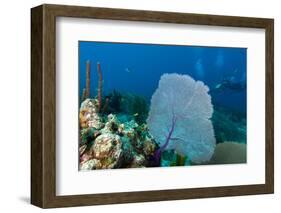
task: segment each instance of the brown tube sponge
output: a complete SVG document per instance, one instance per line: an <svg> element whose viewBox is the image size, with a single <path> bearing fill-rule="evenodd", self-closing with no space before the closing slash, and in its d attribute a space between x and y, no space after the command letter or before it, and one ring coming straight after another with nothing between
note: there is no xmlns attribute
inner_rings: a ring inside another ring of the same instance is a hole
<svg viewBox="0 0 281 213"><path fill-rule="evenodd" d="M102 73L100 64L98 61L97 65L97 69L99 77L98 86L98 101L99 105L98 108L98 112L100 112L102 108L102 81L103 81L102 77Z"/></svg>
<svg viewBox="0 0 281 213"><path fill-rule="evenodd" d="M88 98L90 97L90 62L89 59L86 63L86 93L85 97Z"/></svg>
<svg viewBox="0 0 281 213"><path fill-rule="evenodd" d="M246 163L247 161L247 149L246 144L242 143L232 142L223 142L225 143L221 143L217 144L213 155L210 161L210 164L229 164L242 163Z"/></svg>

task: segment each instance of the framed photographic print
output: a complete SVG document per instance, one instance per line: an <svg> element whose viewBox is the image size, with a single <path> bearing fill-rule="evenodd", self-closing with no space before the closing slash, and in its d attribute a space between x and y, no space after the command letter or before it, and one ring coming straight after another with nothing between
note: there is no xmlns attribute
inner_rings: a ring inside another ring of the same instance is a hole
<svg viewBox="0 0 281 213"><path fill-rule="evenodd" d="M274 154L273 150L274 112L274 72L274 24L272 19L147 11L55 5L42 5L31 9L31 77L32 112L31 149L31 203L43 208L168 200L274 193Z"/></svg>

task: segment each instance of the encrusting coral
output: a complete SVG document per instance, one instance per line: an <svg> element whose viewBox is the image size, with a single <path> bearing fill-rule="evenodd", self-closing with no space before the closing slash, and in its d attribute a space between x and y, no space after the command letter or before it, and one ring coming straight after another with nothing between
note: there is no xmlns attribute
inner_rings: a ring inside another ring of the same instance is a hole
<svg viewBox="0 0 281 213"><path fill-rule="evenodd" d="M154 139L150 135L147 128L140 126L133 120L128 120L124 123L121 123L116 115L110 114L106 116L97 113L98 119L94 116L90 116L90 120L87 120L88 123L97 125L85 125L85 121L80 117L80 143L79 147L80 159L80 170L114 168L145 167L154 164L151 163L152 157L158 147ZM86 99L81 105L80 111L93 111L93 104L88 104L98 100ZM91 108L85 110L85 106L89 106Z"/></svg>
<svg viewBox="0 0 281 213"><path fill-rule="evenodd" d="M80 126L81 128L85 128L92 127L96 129L101 129L104 125L102 122L102 118L99 116L97 106L98 104L96 99L91 99L87 98L84 102L83 101L80 107L80 111L79 115L80 121Z"/></svg>
<svg viewBox="0 0 281 213"><path fill-rule="evenodd" d="M121 146L122 148L122 144L120 136L113 134L107 133L109 134L102 134L96 138L94 143L92 147L91 146L91 151L93 155L93 158L99 161L100 163L100 168L96 167L97 169L114 168L119 167L121 163L122 159L121 160L122 151Z"/></svg>

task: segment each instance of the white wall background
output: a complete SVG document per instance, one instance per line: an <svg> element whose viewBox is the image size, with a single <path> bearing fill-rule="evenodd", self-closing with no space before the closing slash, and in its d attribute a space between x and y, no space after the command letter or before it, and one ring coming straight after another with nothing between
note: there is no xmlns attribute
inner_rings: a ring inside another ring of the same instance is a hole
<svg viewBox="0 0 281 213"><path fill-rule="evenodd" d="M1 93L0 116L0 141L1 145L0 152L1 163L0 188L0 212L10 212L18 210L22 212L38 212L43 210L29 205L30 179L30 59L30 8L46 2L35 0L18 1L14 0L2 1L0 8L0 24L1 28L0 37L0 70L1 74L0 81ZM277 208L281 206L281 187L280 183L281 173L280 163L281 159L281 147L279 143L281 136L281 114L279 110L281 106L281 76L279 72L281 65L279 61L281 54L280 41L281 17L279 1L275 0L257 0L253 1L237 0L230 1L226 0L154 0L98 0L94 1L62 0L58 1L50 0L46 3L81 5L120 8L140 9L213 14L275 18L275 110L275 145L275 195L244 196L238 197L202 199L148 203L128 204L104 206L67 208L68 212L119 212L128 213L136 210L140 212L144 211L181 212L226 212L230 213L260 211L273 212L278 212ZM64 212L66 208L49 210L49 212Z"/></svg>

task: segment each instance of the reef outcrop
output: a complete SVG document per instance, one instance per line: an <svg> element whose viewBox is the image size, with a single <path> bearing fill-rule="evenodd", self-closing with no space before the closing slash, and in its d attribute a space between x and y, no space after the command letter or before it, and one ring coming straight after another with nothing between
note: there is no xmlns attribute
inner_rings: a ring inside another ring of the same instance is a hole
<svg viewBox="0 0 281 213"><path fill-rule="evenodd" d="M80 122L80 127L85 128L90 128L101 129L104 125L102 122L102 120L98 113L98 103L96 99L91 99L87 98L81 105L79 114Z"/></svg>
<svg viewBox="0 0 281 213"><path fill-rule="evenodd" d="M98 106L99 102L98 99L90 99L88 98L81 103L79 115L80 114L79 120L80 126L80 142L79 146L80 162L80 169L83 170L106 169L119 168L139 168L154 165L153 160L153 156L158 147L158 145L149 133L146 124L139 125L132 116L128 116L127 114L108 114L108 115L98 112Z"/></svg>

